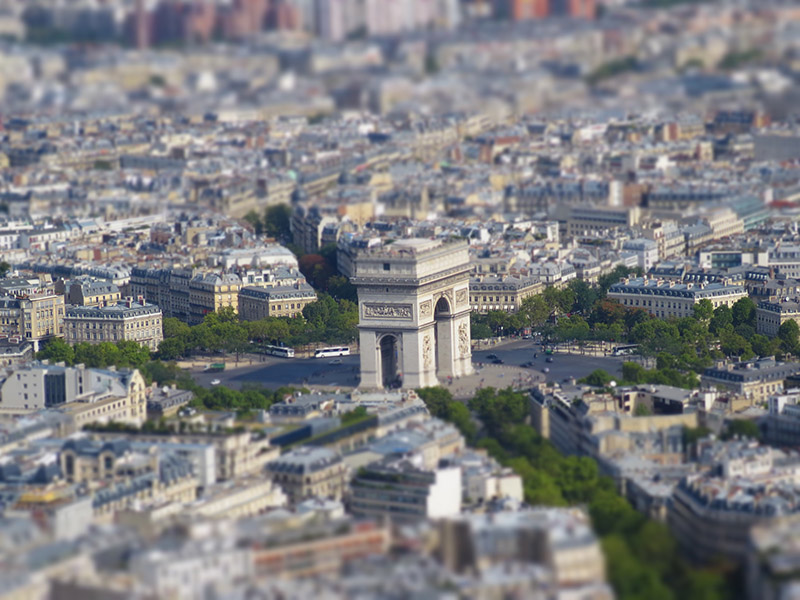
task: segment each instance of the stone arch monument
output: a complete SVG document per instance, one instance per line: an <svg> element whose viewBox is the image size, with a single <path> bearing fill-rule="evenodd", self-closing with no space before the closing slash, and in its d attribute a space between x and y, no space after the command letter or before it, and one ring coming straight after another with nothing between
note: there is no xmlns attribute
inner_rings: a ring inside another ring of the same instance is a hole
<svg viewBox="0 0 800 600"><path fill-rule="evenodd" d="M361 365L361 388L378 389L399 385L404 388L417 388L438 385L440 377L457 377L472 373L470 337L469 268L468 244L461 241L451 242L423 239L407 239L385 246L359 251L355 257L352 283L358 288Z"/></svg>

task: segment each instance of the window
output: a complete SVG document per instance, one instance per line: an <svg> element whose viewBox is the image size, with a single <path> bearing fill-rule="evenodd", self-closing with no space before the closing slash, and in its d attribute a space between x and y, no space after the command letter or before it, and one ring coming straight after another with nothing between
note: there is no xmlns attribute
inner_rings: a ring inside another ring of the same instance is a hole
<svg viewBox="0 0 800 600"><path fill-rule="evenodd" d="M390 263L384 263L383 266L383 270L385 271L389 271L390 269Z"/></svg>

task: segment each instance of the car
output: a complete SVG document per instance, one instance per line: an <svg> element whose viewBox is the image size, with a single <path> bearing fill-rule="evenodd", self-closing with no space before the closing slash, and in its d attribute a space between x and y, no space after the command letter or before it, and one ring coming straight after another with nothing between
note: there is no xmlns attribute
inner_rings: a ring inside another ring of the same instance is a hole
<svg viewBox="0 0 800 600"><path fill-rule="evenodd" d="M504 361L501 359L497 357L496 356L492 362L495 364L504 364Z"/></svg>
<svg viewBox="0 0 800 600"><path fill-rule="evenodd" d="M496 354L492 353L492 354L487 355L487 359L491 360L498 359L498 357Z"/></svg>
<svg viewBox="0 0 800 600"><path fill-rule="evenodd" d="M543 372L547 374L548 373L550 372L550 369L547 367L546 366L543 370Z"/></svg>
<svg viewBox="0 0 800 600"><path fill-rule="evenodd" d="M548 356L546 359L547 364L548 363L550 363L554 362L554 360L552 356Z"/></svg>
<svg viewBox="0 0 800 600"><path fill-rule="evenodd" d="M331 365L341 365L343 362L341 358L336 358L328 362Z"/></svg>
<svg viewBox="0 0 800 600"><path fill-rule="evenodd" d="M213 379L210 383L213 387L214 386L220 385L221 381L222 380L217 379Z"/></svg>
<svg viewBox="0 0 800 600"><path fill-rule="evenodd" d="M538 353L534 353L533 358L536 359L538 358Z"/></svg>

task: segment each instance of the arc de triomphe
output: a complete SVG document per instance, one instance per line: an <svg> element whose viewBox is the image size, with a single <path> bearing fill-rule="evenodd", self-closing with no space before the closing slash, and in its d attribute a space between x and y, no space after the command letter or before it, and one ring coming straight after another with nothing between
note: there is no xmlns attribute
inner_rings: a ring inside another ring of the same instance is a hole
<svg viewBox="0 0 800 600"><path fill-rule="evenodd" d="M472 373L470 337L469 266L468 244L462 241L448 242L424 239L405 239L389 245L360 251L355 257L354 274L350 281L358 288L361 365L361 388L378 389L399 384L404 388L416 388L438 385L439 378L460 376Z"/></svg>

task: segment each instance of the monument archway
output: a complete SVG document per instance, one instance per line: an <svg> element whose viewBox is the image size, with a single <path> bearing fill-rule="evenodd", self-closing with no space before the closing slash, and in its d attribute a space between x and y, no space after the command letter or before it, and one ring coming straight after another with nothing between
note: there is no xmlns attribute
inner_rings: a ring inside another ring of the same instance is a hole
<svg viewBox="0 0 800 600"><path fill-rule="evenodd" d="M472 372L470 339L469 266L468 244L462 241L446 242L439 240L409 239L398 241L388 246L365 249L355 255L352 283L358 288L359 308L359 329L361 356L361 387L367 389L387 388L397 381L405 388L416 388L437 385L440 377L458 377Z"/></svg>
<svg viewBox="0 0 800 600"><path fill-rule="evenodd" d="M398 387L402 382L402 376L399 370L400 345L398 337L393 334L385 334L380 338L379 345L379 350L381 381L384 388L391 388Z"/></svg>

